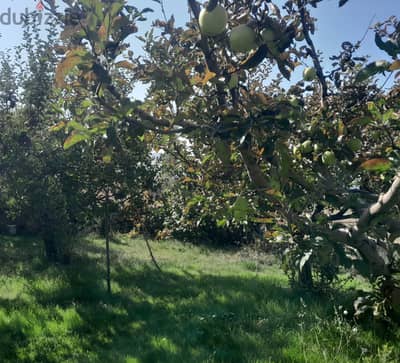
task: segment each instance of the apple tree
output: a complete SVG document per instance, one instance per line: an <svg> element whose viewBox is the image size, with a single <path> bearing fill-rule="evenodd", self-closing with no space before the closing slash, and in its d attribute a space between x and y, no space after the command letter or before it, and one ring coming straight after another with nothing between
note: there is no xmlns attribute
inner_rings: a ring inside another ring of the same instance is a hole
<svg viewBox="0 0 400 363"><path fill-rule="evenodd" d="M196 161L198 183L211 181L202 172L211 158L223 177L223 181L216 181L230 186L231 192L212 196L207 209L224 210L223 205L231 205L241 219L248 217L265 224L267 238L289 241L292 247L286 255L285 264L293 280L308 287L329 284L335 279L339 267L355 268L377 287L377 296L370 296L375 315L398 311L400 304L399 269L399 204L400 186L399 163L399 95L397 81L387 90L378 86L377 76L390 74L400 68L400 27L397 18L392 18L376 27L376 45L388 53L388 60L368 62L357 54L362 43L343 42L340 53L332 57L332 65L324 69L314 40L315 26L312 11L322 0L288 0L281 7L268 0L212 0L204 4L194 0L187 0L192 19L183 27L177 27L173 17L156 20L148 31L135 37L135 47L142 45L145 55L134 53L127 41L152 9L128 5L124 0L112 1L89 0L65 1L65 9L61 11L52 0L47 0L45 6L63 22L62 38L64 53L56 72L56 82L69 93L89 92L94 106L68 137L67 146L104 135L109 124L129 124L130 136L157 142L167 152L176 147L185 149ZM123 88L126 80L148 85L146 102L135 101ZM289 81L297 68L303 70L303 82ZM200 149L203 157L195 157ZM95 118L101 114L101 122Z"/></svg>

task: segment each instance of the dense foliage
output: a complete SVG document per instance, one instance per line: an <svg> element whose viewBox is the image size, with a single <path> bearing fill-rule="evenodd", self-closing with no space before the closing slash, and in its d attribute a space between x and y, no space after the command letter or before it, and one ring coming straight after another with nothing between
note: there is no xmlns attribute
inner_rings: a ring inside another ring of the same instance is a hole
<svg viewBox="0 0 400 363"><path fill-rule="evenodd" d="M78 233L104 229L105 219L109 219L114 230L129 231L137 224L142 223L145 207L145 192L152 189L155 171L146 145L139 140L127 138L127 128L123 125L108 124L105 137L66 151L62 148L66 137L63 129L54 126L71 118L65 106L71 104L63 92L54 86L55 69L57 64L57 47L58 31L53 23L46 32L46 39L42 38L38 24L33 17L27 19L24 29L24 42L15 50L15 54L3 54L0 72L3 101L0 112L1 116L0 196L3 206L1 210L1 224L4 231L6 225L16 225L19 233L39 234L43 237L46 255L50 260L69 262L71 245ZM90 109L90 100L86 100L83 108L74 107L75 116ZM85 95L69 95L79 101ZM110 157L118 150L116 157Z"/></svg>
<svg viewBox="0 0 400 363"><path fill-rule="evenodd" d="M126 1L64 0L62 8L52 0L46 0L45 5L62 27L60 40L51 37L44 47L27 46L33 55L28 57L29 73L24 75L24 100L19 107L9 96L2 104L3 120L13 120L16 130L4 133L3 148L16 148L5 154L5 187L6 205L39 219L45 240L54 240L55 229L47 230L42 226L60 226L62 234L71 235L64 230L108 213L111 207L140 210L136 223L148 230L161 230L192 235L201 232L198 237L224 230L242 239L262 230L266 240L291 243L284 262L292 281L310 288L324 287L334 282L340 268L354 268L371 282L375 292L357 301L357 314L371 309L377 317L398 314L400 305L399 218L400 177L399 172L399 97L398 72L388 88L379 87L378 78L400 70L400 23L395 17L375 26L376 45L387 53L387 60L367 60L357 54L363 43L344 42L339 54L331 58L332 65L323 69L320 55L313 40L316 25L311 11L321 1L289 0L280 7L268 0L212 0L206 4L188 0L192 20L183 27L177 27L173 17L156 20L144 35L137 35L141 23L153 9L128 5ZM205 30L204 11L212 13L217 6L226 10L227 26ZM160 192L152 193L153 168L147 151L161 151ZM15 93L20 92L13 80L17 71L3 62L2 75ZM133 100L131 93L135 81L148 85L145 101ZM290 82L292 73L299 68L304 69L304 82ZM143 46L144 55L134 53L127 38L135 34L136 47ZM41 61L47 48L46 62Z"/></svg>

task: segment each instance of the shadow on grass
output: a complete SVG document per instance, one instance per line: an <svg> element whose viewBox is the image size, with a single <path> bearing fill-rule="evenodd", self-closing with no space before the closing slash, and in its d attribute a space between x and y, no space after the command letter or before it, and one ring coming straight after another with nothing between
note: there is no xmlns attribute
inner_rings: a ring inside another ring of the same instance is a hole
<svg viewBox="0 0 400 363"><path fill-rule="evenodd" d="M229 275L193 274L184 271L160 273L153 268L116 265L113 271L113 281L116 292L111 296L107 295L103 280L105 267L97 261L83 256L76 259L71 266L54 268L46 273L46 278L54 276L48 284L43 278L42 272L28 276L31 282L28 291L35 304L18 307L23 311L27 311L39 321L44 314L60 325L67 324L66 333L56 340L60 347L71 336L78 337L81 351L74 359L58 358L42 353L40 362L85 362L142 363L169 362L173 363L210 362L304 362L300 353L297 357L287 355L302 328L300 324L306 319L302 313L306 308L322 317L329 316L332 303L323 299L316 301L315 296L305 295L280 285L267 277L249 275L235 276ZM22 351L34 337L25 328L3 329L0 318L0 332L4 333L3 344L15 344ZM71 323L63 313L70 308L77 315ZM9 311L13 309L9 302L0 299L0 308ZM11 354L17 354L18 349L8 350L8 361L18 362ZM102 252L93 245L89 247L91 252ZM23 360L31 363L39 358L37 354L32 360Z"/></svg>
<svg viewBox="0 0 400 363"><path fill-rule="evenodd" d="M73 306L81 319L71 332L80 336L82 345L96 355L95 362L129 362L129 358L134 362L241 362L271 361L275 362L294 361L285 357L284 351L290 347L294 332L298 330L299 313L303 307L298 293L264 278L206 275L193 276L188 273L159 272L149 267L139 270L118 266L113 273L114 285L119 285L119 291L109 297L99 280L105 271L87 262L80 265L79 271L71 267L66 275L66 282L58 288L45 291L39 287L30 291L39 304L46 307L57 305L66 308ZM312 308L324 315L321 303ZM310 296L303 299L306 304L314 305Z"/></svg>

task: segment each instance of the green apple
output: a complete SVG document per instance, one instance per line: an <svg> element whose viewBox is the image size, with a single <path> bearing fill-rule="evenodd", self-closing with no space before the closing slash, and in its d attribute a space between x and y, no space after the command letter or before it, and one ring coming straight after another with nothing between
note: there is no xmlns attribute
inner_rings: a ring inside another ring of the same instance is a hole
<svg viewBox="0 0 400 363"><path fill-rule="evenodd" d="M300 149L303 154L307 154L312 152L313 148L312 141L310 140L306 140L301 144Z"/></svg>
<svg viewBox="0 0 400 363"><path fill-rule="evenodd" d="M230 41L231 49L235 52L239 52L244 53L256 48L256 34L253 29L246 25L240 25L233 28L230 33Z"/></svg>
<svg viewBox="0 0 400 363"><path fill-rule="evenodd" d="M209 36L215 36L224 32L226 28L228 17L227 11L221 5L217 5L212 11L209 11L205 8L202 9L199 16L199 22L200 28L202 33Z"/></svg>
<svg viewBox="0 0 400 363"><path fill-rule="evenodd" d="M336 158L335 154L331 151L325 151L322 156L322 160L323 164L328 166L333 165L336 163Z"/></svg>
<svg viewBox="0 0 400 363"><path fill-rule="evenodd" d="M293 148L293 153L297 158L301 158L301 145L295 145Z"/></svg>
<svg viewBox="0 0 400 363"><path fill-rule="evenodd" d="M361 140L356 138L352 139L347 142L347 145L351 151L355 152L359 151L362 147L363 145Z"/></svg>
<svg viewBox="0 0 400 363"><path fill-rule="evenodd" d="M315 68L311 67L308 67L304 69L303 73L303 77L304 81L309 81L307 82L314 80L316 77L316 72Z"/></svg>
<svg viewBox="0 0 400 363"><path fill-rule="evenodd" d="M276 36L273 30L269 28L265 28L261 31L260 35L264 42L270 42L275 40L276 38Z"/></svg>
<svg viewBox="0 0 400 363"><path fill-rule="evenodd" d="M321 146L318 144L314 144L313 147L315 153L319 153L321 150Z"/></svg>
<svg viewBox="0 0 400 363"><path fill-rule="evenodd" d="M239 78L237 73L234 73L230 75L230 77L229 81L227 85L229 89L232 89L237 87L239 82Z"/></svg>

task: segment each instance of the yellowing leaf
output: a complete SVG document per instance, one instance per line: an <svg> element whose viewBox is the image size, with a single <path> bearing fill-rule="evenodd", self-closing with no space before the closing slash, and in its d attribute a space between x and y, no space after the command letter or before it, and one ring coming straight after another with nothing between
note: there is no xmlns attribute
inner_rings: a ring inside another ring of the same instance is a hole
<svg viewBox="0 0 400 363"><path fill-rule="evenodd" d="M200 84L200 82L203 86L205 85L212 79L216 76L216 73L212 72L207 69L205 74L204 77L197 75L193 77L191 83L194 84Z"/></svg>
<svg viewBox="0 0 400 363"><path fill-rule="evenodd" d="M282 195L280 191L275 189L270 189L266 191L266 194L278 197L281 197Z"/></svg>
<svg viewBox="0 0 400 363"><path fill-rule="evenodd" d="M135 65L130 62L126 60L118 62L114 65L118 68L123 68L132 70L135 69Z"/></svg>
<svg viewBox="0 0 400 363"><path fill-rule="evenodd" d="M256 223L270 224L274 223L274 219L272 218L268 218L256 217L258 218L253 218L252 221Z"/></svg>
<svg viewBox="0 0 400 363"><path fill-rule="evenodd" d="M52 132L56 132L61 130L61 129L65 128L66 124L65 121L63 121L55 125L51 126L49 130Z"/></svg>
<svg viewBox="0 0 400 363"><path fill-rule="evenodd" d="M391 163L388 159L380 158L374 158L376 159L372 159L368 160L361 164L361 168L362 168L368 171L381 171L379 172L385 171L391 168Z"/></svg>
<svg viewBox="0 0 400 363"><path fill-rule="evenodd" d="M202 85L204 86L205 85L212 79L216 76L216 73L212 72L208 70L207 71L202 81Z"/></svg>
<svg viewBox="0 0 400 363"><path fill-rule="evenodd" d="M67 53L65 58L59 63L56 69L55 76L56 84L59 86L64 86L65 84L64 79L67 74L77 65L81 63L88 65L91 65L93 62L93 57L84 46L80 46L71 50Z"/></svg>
<svg viewBox="0 0 400 363"><path fill-rule="evenodd" d="M105 24L102 24L98 31L98 35L100 40L103 41L107 40L107 30Z"/></svg>
<svg viewBox="0 0 400 363"><path fill-rule="evenodd" d="M400 69L400 60L398 60L394 61L390 66L389 69L390 71L394 71Z"/></svg>
<svg viewBox="0 0 400 363"><path fill-rule="evenodd" d="M68 56L60 63L59 63L56 69L55 76L56 84L59 88L65 86L65 77L76 65L80 63L81 59L80 57L75 55L70 55L72 56Z"/></svg>
<svg viewBox="0 0 400 363"><path fill-rule="evenodd" d="M254 101L263 105L267 106L271 105L271 98L266 95L265 94L260 92L257 92L252 94L253 98L254 96Z"/></svg>
<svg viewBox="0 0 400 363"><path fill-rule="evenodd" d="M66 150L78 143L87 140L89 137L89 135L85 133L79 132L72 132L69 137L65 140L64 145L64 150Z"/></svg>
<svg viewBox="0 0 400 363"><path fill-rule="evenodd" d="M345 124L344 124L342 120L339 120L338 125L338 135L341 136L345 134L346 130Z"/></svg>
<svg viewBox="0 0 400 363"><path fill-rule="evenodd" d="M143 138L144 142L149 143L153 142L155 136L151 133L150 132L146 132L143 136Z"/></svg>
<svg viewBox="0 0 400 363"><path fill-rule="evenodd" d="M109 154L105 155L104 154L103 159L102 157L104 163L106 164L110 164L112 160L112 156Z"/></svg>

